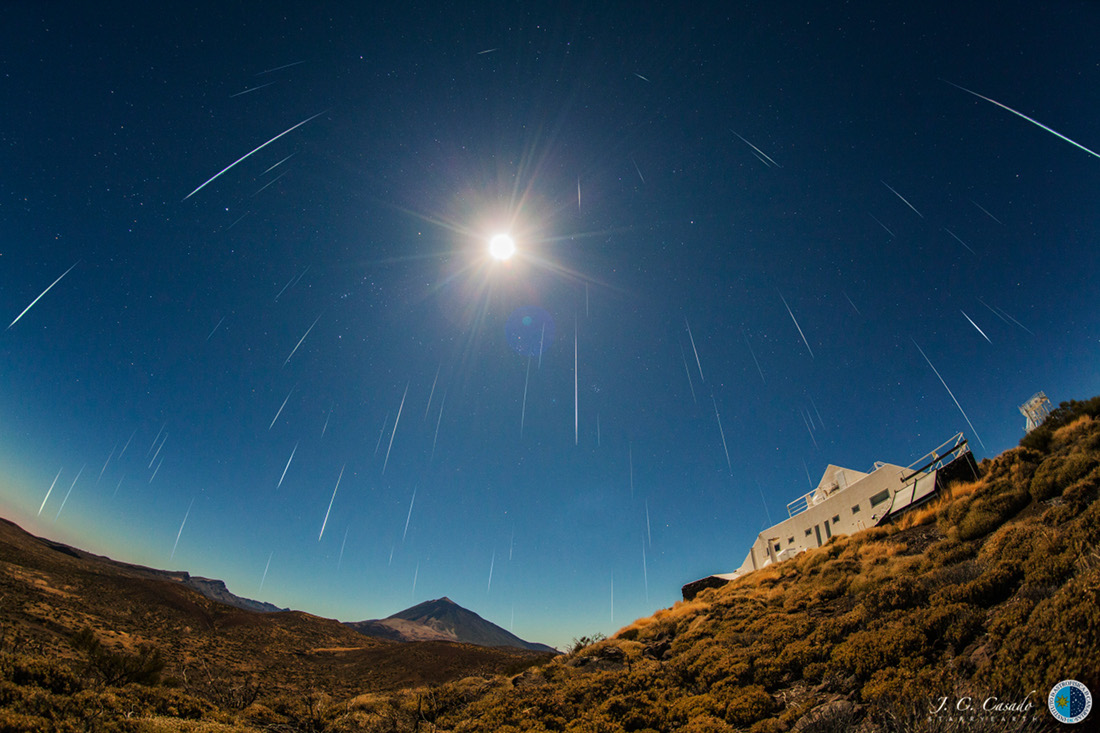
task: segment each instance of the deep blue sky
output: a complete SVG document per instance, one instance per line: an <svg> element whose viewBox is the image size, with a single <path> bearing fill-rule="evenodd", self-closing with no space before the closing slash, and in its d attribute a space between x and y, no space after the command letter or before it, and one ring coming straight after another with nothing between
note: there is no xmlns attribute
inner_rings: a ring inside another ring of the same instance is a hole
<svg viewBox="0 0 1100 733"><path fill-rule="evenodd" d="M563 645L580 634L607 633L678 599L681 583L737 567L758 530L780 519L830 462L865 470L875 460L906 464L962 429L981 458L1013 446L1023 432L1016 406L1042 388L1056 401L1100 393L1099 158L953 84L1003 103L1093 150L1100 150L1100 8L1094 3L928 3L900 9L869 1L812 9L802 4L718 4L706 9L549 3L359 7L176 7L170 12L120 4L11 3L0 37L0 327L13 320L61 274L73 269L0 337L0 498L4 515L32 530L126 560L225 579L235 593L346 620L380 617L443 594L528 639ZM516 352L505 331L510 313L534 305L550 315L553 333L540 357ZM506 264L487 257L488 236L510 229L520 253ZM200 184L257 146L316 114L188 197ZM972 429L916 346L920 345L968 415Z"/></svg>

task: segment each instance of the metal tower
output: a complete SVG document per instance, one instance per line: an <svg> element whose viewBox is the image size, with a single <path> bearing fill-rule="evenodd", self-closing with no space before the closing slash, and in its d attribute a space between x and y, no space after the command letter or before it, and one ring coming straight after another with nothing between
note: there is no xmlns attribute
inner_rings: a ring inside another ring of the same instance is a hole
<svg viewBox="0 0 1100 733"><path fill-rule="evenodd" d="M1040 391L1035 394L1025 403L1018 408L1021 413L1025 416L1026 420L1025 432L1029 433L1041 424L1049 415L1051 411L1051 404L1044 392Z"/></svg>

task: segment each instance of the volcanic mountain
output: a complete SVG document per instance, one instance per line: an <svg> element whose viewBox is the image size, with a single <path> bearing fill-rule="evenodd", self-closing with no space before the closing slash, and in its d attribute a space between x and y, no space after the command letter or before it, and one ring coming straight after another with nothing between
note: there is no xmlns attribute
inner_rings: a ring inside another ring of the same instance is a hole
<svg viewBox="0 0 1100 733"><path fill-rule="evenodd" d="M369 636L401 641L450 641L490 647L511 647L533 651L552 652L557 651L546 645L528 642L459 605L447 597L424 602L394 614L386 618L347 623L348 627Z"/></svg>

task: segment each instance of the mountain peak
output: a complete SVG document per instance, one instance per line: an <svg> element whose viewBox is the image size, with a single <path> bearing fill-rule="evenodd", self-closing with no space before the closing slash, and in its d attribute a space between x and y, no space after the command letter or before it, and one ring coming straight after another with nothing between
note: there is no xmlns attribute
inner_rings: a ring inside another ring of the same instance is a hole
<svg viewBox="0 0 1100 733"><path fill-rule="evenodd" d="M525 641L506 630L484 619L477 614L461 606L447 596L438 599L426 601L382 619L348 623L351 627L362 633L405 641L436 639L493 647L506 646L539 651L555 651L550 647Z"/></svg>

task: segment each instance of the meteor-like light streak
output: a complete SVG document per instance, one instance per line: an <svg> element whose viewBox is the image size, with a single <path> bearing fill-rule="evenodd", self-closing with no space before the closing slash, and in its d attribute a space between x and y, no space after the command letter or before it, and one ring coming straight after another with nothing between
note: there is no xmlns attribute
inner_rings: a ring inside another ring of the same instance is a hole
<svg viewBox="0 0 1100 733"><path fill-rule="evenodd" d="M995 315L1007 324L1011 325L1013 323L1032 335L1035 334L1006 312L999 308L995 309L987 304L979 297L978 301Z"/></svg>
<svg viewBox="0 0 1100 733"><path fill-rule="evenodd" d="M842 291L846 299L850 305L857 314L861 316L862 314L851 299L846 292Z"/></svg>
<svg viewBox="0 0 1100 733"><path fill-rule="evenodd" d="M495 565L495 548L492 555L487 588L487 594L491 589L491 585L494 567Z"/></svg>
<svg viewBox="0 0 1100 733"><path fill-rule="evenodd" d="M688 320L685 315L685 323L695 358L696 358L698 370L699 370L701 382L705 382L701 368L701 364L690 326Z"/></svg>
<svg viewBox="0 0 1100 733"><path fill-rule="evenodd" d="M686 374L689 384L689 388L693 398L693 403L697 403L696 395L693 386L693 384L688 365L686 361L686 356L681 344L679 345L681 352L682 359Z"/></svg>
<svg viewBox="0 0 1100 733"><path fill-rule="evenodd" d="M403 395L395 421L384 462L382 473L384 475L388 461L397 428L399 423L400 417L409 386L408 382L405 391Z"/></svg>
<svg viewBox="0 0 1100 733"><path fill-rule="evenodd" d="M162 426L158 433L155 437L153 442L147 452L146 457L152 454L152 452L156 447L159 440L165 428L167 423L165 422Z"/></svg>
<svg viewBox="0 0 1100 733"><path fill-rule="evenodd" d="M648 498L646 498L645 501L646 526L647 528L647 538L651 546L652 544L650 518L648 506Z"/></svg>
<svg viewBox="0 0 1100 733"><path fill-rule="evenodd" d="M434 454L436 449L436 445L444 407L447 394L446 390L441 401L439 415L437 419L437 424L434 435L431 455L429 460L429 464L434 458Z"/></svg>
<svg viewBox="0 0 1100 733"><path fill-rule="evenodd" d="M772 526L772 521L770 517L770 512L767 505L766 501L759 483L757 483L758 491L761 497L762 503L765 510L766 515L769 526Z"/></svg>
<svg viewBox="0 0 1100 733"><path fill-rule="evenodd" d="M731 129L730 132L736 136L760 155L766 158L766 164L769 163L777 167L782 167L761 150L739 134Z"/></svg>
<svg viewBox="0 0 1100 733"><path fill-rule="evenodd" d="M412 495L405 525L402 537L402 543L404 543L411 518L412 513L415 500L416 493L416 489L414 486L414 491Z"/></svg>
<svg viewBox="0 0 1100 733"><path fill-rule="evenodd" d="M288 460L277 485L277 490L280 488L283 481L295 454L300 441L296 443Z"/></svg>
<svg viewBox="0 0 1100 733"><path fill-rule="evenodd" d="M998 309L1002 314L1028 333L1034 336L1035 334L1029 329L1005 311L998 307Z"/></svg>
<svg viewBox="0 0 1100 733"><path fill-rule="evenodd" d="M544 322L542 326L540 340L539 358L538 365L539 370L541 370L542 352L543 354L545 335L545 331L546 327Z"/></svg>
<svg viewBox="0 0 1100 733"><path fill-rule="evenodd" d="M1004 224L987 210L975 201L972 200L971 202L984 213L992 219L999 224L1003 225Z"/></svg>
<svg viewBox="0 0 1100 733"><path fill-rule="evenodd" d="M885 186L910 208L922 218L924 218L922 214L909 202L899 193L888 184L884 182L886 181L881 181L883 184Z"/></svg>
<svg viewBox="0 0 1100 733"><path fill-rule="evenodd" d="M176 537L170 557L170 561L173 557L178 545L178 543L192 507L193 507L194 500L193 498L184 517Z"/></svg>
<svg viewBox="0 0 1100 733"><path fill-rule="evenodd" d="M246 212L233 221L226 229L225 231L229 231L237 224L251 213L247 210Z"/></svg>
<svg viewBox="0 0 1100 733"><path fill-rule="evenodd" d="M269 569L271 560L273 555L273 550L269 555L261 580L259 588L261 592Z"/></svg>
<svg viewBox="0 0 1100 733"><path fill-rule="evenodd" d="M530 364L531 360L529 355L527 364L523 397L521 413L520 437L522 440L525 420L525 411L527 398L529 379Z"/></svg>
<svg viewBox="0 0 1100 733"><path fill-rule="evenodd" d="M273 179L267 183L251 195L251 197L254 197L260 193L268 187L272 185L290 172L288 171L284 171L278 176Z"/></svg>
<svg viewBox="0 0 1100 733"><path fill-rule="evenodd" d="M1023 119L1035 125L1078 148L1083 151L1095 157L1100 158L1099 154L1065 136L1049 127L1020 112L997 101L977 93L971 90L948 81L944 80L948 84L979 98L998 106Z"/></svg>
<svg viewBox="0 0 1100 733"><path fill-rule="evenodd" d="M953 232L949 228L944 227L944 231L948 233L952 237L961 244L969 251L976 256L977 254L975 251Z"/></svg>
<svg viewBox="0 0 1100 733"><path fill-rule="evenodd" d="M86 465L86 463L78 472L65 496L61 505L55 517L54 521L56 521L60 515L74 487Z"/></svg>
<svg viewBox="0 0 1100 733"><path fill-rule="evenodd" d="M223 316L211 331L206 338L207 343L224 321L225 317Z"/></svg>
<svg viewBox="0 0 1100 733"><path fill-rule="evenodd" d="M646 556L645 546L645 542L643 540L642 547L643 575L645 587L646 599L648 604L648 574Z"/></svg>
<svg viewBox="0 0 1100 733"><path fill-rule="evenodd" d="M823 429L824 427L824 423L819 411L812 397L809 397L809 399L820 424Z"/></svg>
<svg viewBox="0 0 1100 733"><path fill-rule="evenodd" d="M107 466L112 458L114 457L114 452L117 448L117 441L102 468L100 473L97 478L96 484L98 487L98 484L102 478Z"/></svg>
<svg viewBox="0 0 1100 733"><path fill-rule="evenodd" d="M714 406L718 425L726 458L730 473L732 476L732 467L724 434L715 398L712 396L712 402Z"/></svg>
<svg viewBox="0 0 1100 733"><path fill-rule="evenodd" d="M296 152L285 157L281 160L271 166L259 175L263 175L269 172L291 158L298 153Z"/></svg>
<svg viewBox="0 0 1100 733"><path fill-rule="evenodd" d="M629 481L630 492L631 494L631 498L633 501L634 493L633 471L632 458L632 442L628 446Z"/></svg>
<svg viewBox="0 0 1100 733"><path fill-rule="evenodd" d="M293 277L289 280L275 297L274 301L278 301L279 297L291 286L295 279L295 276L291 276Z"/></svg>
<svg viewBox="0 0 1100 733"><path fill-rule="evenodd" d="M644 81L649 82L650 82L650 80L644 76L635 72L633 72L635 76Z"/></svg>
<svg viewBox="0 0 1100 733"><path fill-rule="evenodd" d="M416 587L418 576L419 566L419 562L418 562L415 569L414 573L414 577L412 587L412 595L415 600Z"/></svg>
<svg viewBox="0 0 1100 733"><path fill-rule="evenodd" d="M497 48L491 48L493 49L489 49L478 52L477 53L476 55L483 55L491 53L496 51L500 49Z"/></svg>
<svg viewBox="0 0 1100 733"><path fill-rule="evenodd" d="M580 178L578 175L577 182L577 193L578 211L582 210L581 209L581 195Z"/></svg>
<svg viewBox="0 0 1100 733"><path fill-rule="evenodd" d="M809 433L812 441L815 446L815 449L820 449L813 434L813 430L810 423L808 422L804 411L800 407L800 414Z"/></svg>
<svg viewBox="0 0 1100 733"><path fill-rule="evenodd" d="M301 126L324 114L328 111L325 110L295 125L267 141L227 166L203 183L181 200L186 200L204 188L210 183L252 155L289 133Z"/></svg>
<svg viewBox="0 0 1100 733"><path fill-rule="evenodd" d="M321 435L322 439L327 431L327 427L329 423L333 409L335 403L331 403L322 431Z"/></svg>
<svg viewBox="0 0 1100 733"><path fill-rule="evenodd" d="M294 281L291 287L296 287L298 283L310 269L312 265L307 265Z"/></svg>
<svg viewBox="0 0 1100 733"><path fill-rule="evenodd" d="M383 426L381 427L375 450L373 455L377 455L380 445L382 439L384 435L385 428L388 424L388 411L385 417Z"/></svg>
<svg viewBox="0 0 1100 733"><path fill-rule="evenodd" d="M266 83L261 85L246 89L240 92L229 95L228 99L238 97L243 95L266 87L277 83L273 81L273 82Z"/></svg>
<svg viewBox="0 0 1100 733"><path fill-rule="evenodd" d="M306 59L301 61L295 62L259 72L253 76L265 75L271 73L296 66L302 64L306 63Z"/></svg>
<svg viewBox="0 0 1100 733"><path fill-rule="evenodd" d="M815 358L811 348L802 330L785 299L780 291L780 296L791 318L800 334L800 335L810 354L812 359Z"/></svg>
<svg viewBox="0 0 1100 733"><path fill-rule="evenodd" d="M631 161L635 168L637 173L643 184L645 184L645 180L634 158L631 158Z"/></svg>
<svg viewBox="0 0 1100 733"><path fill-rule="evenodd" d="M116 486L116 488L112 494L112 498L113 497L118 494L117 493L121 486L126 474L124 472L123 474L120 478Z"/></svg>
<svg viewBox="0 0 1100 733"><path fill-rule="evenodd" d="M319 534L318 541L320 541L323 536L327 523L341 479L346 466L346 463L342 468L335 486L330 502L326 511L325 517Z"/></svg>
<svg viewBox="0 0 1100 733"><path fill-rule="evenodd" d="M164 445L169 435L165 433L164 437L149 463L147 468L152 468L153 464L156 460Z"/></svg>
<svg viewBox="0 0 1100 733"><path fill-rule="evenodd" d="M303 335L292 351L290 353L284 362L284 366L286 366L298 349L303 341L307 338L312 329L320 319L321 315L319 315Z"/></svg>
<svg viewBox="0 0 1100 733"><path fill-rule="evenodd" d="M133 438L136 434L137 430L135 429L119 454L119 460L124 455Z"/></svg>
<svg viewBox="0 0 1100 733"><path fill-rule="evenodd" d="M755 365L761 378L763 383L766 384L766 380L763 374L761 367L744 329L742 329L742 334L748 348L753 359Z"/></svg>
<svg viewBox="0 0 1100 733"><path fill-rule="evenodd" d="M978 439L980 444L985 448L984 444L976 430L958 401L938 371L918 344L912 339L911 339L918 350L932 369L954 402L973 432Z"/></svg>
<svg viewBox="0 0 1100 733"><path fill-rule="evenodd" d="M156 470L155 468L149 480L150 485L159 471L159 469L164 461L164 457L157 465Z"/></svg>
<svg viewBox="0 0 1100 733"><path fill-rule="evenodd" d="M868 215L882 228L892 237L896 238L896 235L882 222L876 217L868 211Z"/></svg>
<svg viewBox="0 0 1100 733"><path fill-rule="evenodd" d="M992 342L984 332L965 312L960 309L960 311L968 321L982 336L988 342L992 345Z"/></svg>
<svg viewBox="0 0 1100 733"><path fill-rule="evenodd" d="M73 269L79 264L80 260L79 260L67 270L52 283L21 312L9 325L6 330L11 328L43 297L63 278Z"/></svg>
<svg viewBox="0 0 1100 733"><path fill-rule="evenodd" d="M284 408L286 404L294 390L294 388L292 388L284 400L272 421L269 427L269 431L271 430Z"/></svg>
<svg viewBox="0 0 1100 733"><path fill-rule="evenodd" d="M350 525L346 527L338 557L337 571L339 571L341 565L347 538L350 529Z"/></svg>
<svg viewBox="0 0 1100 733"><path fill-rule="evenodd" d="M36 516L40 516L43 509L49 497L61 474L63 467L61 468L51 484Z"/></svg>
<svg viewBox="0 0 1100 733"><path fill-rule="evenodd" d="M440 364L435 375L430 392L424 418L426 420L428 415L436 387L438 378L441 368L441 364Z"/></svg>

